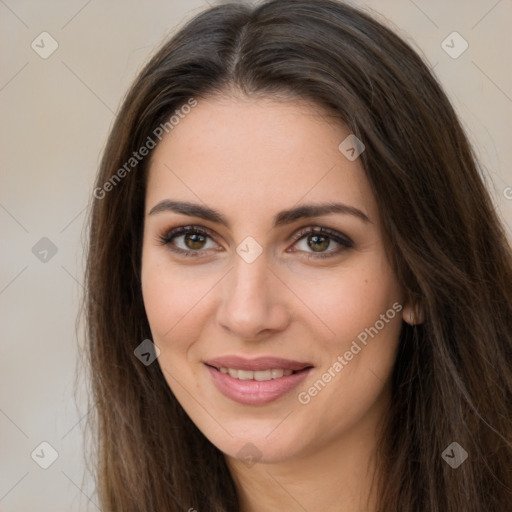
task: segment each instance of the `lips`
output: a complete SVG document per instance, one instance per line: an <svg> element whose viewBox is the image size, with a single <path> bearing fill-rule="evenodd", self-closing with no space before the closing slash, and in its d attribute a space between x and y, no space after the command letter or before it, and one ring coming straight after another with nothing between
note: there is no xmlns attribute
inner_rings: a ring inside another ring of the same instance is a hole
<svg viewBox="0 0 512 512"><path fill-rule="evenodd" d="M313 367L310 363L295 361L282 358L264 357L253 359L247 359L234 356L227 356L209 360L204 363L210 374L214 384L223 395L232 400L247 405L262 405L273 401L285 395L305 379Z"/></svg>

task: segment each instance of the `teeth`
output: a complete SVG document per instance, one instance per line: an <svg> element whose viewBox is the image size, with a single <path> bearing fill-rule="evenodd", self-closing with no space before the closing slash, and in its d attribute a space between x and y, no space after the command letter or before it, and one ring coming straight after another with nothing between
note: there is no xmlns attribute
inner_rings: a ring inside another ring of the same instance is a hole
<svg viewBox="0 0 512 512"><path fill-rule="evenodd" d="M278 369L272 369L271 372L272 379L276 379L282 377L284 374L284 370Z"/></svg>
<svg viewBox="0 0 512 512"><path fill-rule="evenodd" d="M254 371L254 380L259 381L267 381L272 379L272 370L266 370L264 371Z"/></svg>
<svg viewBox="0 0 512 512"><path fill-rule="evenodd" d="M238 377L236 377L240 380L252 380L254 377L254 373L256 373L252 371L240 370L233 370L233 371L238 373ZM231 375L231 370L230 373Z"/></svg>
<svg viewBox="0 0 512 512"><path fill-rule="evenodd" d="M273 379L277 379L282 377L291 375L294 371L287 369L271 369L256 371L245 370L241 370L229 368L219 368L220 372L224 374L229 374L233 378L241 380L245 380L268 381Z"/></svg>

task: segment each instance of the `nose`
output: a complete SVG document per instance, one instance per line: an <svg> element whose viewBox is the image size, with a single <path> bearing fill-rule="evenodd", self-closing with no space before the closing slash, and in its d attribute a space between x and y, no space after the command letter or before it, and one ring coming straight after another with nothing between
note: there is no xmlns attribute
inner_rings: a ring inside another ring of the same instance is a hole
<svg viewBox="0 0 512 512"><path fill-rule="evenodd" d="M222 289L222 300L217 311L217 321L220 326L235 336L244 340L257 340L286 329L290 322L290 312L286 305L285 287L269 267L264 253L252 263L248 263L238 256L235 257L234 267L229 273Z"/></svg>

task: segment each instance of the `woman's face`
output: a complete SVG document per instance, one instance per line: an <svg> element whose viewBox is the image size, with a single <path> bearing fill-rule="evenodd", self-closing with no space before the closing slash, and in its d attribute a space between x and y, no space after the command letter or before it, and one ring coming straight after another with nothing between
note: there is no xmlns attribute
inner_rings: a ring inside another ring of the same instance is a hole
<svg viewBox="0 0 512 512"><path fill-rule="evenodd" d="M329 449L343 440L372 438L377 422L389 404L389 384L402 321L402 295L385 253L378 208L358 158L354 159L349 141L338 148L350 133L339 123L329 122L318 108L300 101L219 97L202 100L165 136L152 155L147 188L142 261L142 290L154 342L161 351L157 361L172 391L198 428L221 450L234 458L265 462L287 461Z"/></svg>

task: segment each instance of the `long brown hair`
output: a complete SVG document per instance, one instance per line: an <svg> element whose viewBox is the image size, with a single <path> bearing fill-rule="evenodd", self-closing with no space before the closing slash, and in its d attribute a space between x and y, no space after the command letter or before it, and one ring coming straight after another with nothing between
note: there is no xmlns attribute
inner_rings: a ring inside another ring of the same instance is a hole
<svg viewBox="0 0 512 512"><path fill-rule="evenodd" d="M192 98L196 100L234 88L249 96L285 94L324 106L364 142L366 149L360 158L380 209L389 254L399 281L407 296L424 313L424 324L412 327L404 323L393 378L392 405L382 433L379 470L379 509L383 512L504 512L512 509L512 252L490 200L467 139L444 92L418 55L395 34L362 12L332 0L272 0L255 7L232 4L213 7L195 17L158 51L138 76L118 114L107 143L97 181L91 215L86 291L92 413L90 418L96 441L97 488L103 512L158 511L238 511L236 490L222 453L198 430L172 394L158 364L143 365L133 350L151 335L142 300L140 276L145 185L149 157L126 166L132 156L173 113ZM442 452L455 441L470 455L456 470L443 459Z"/></svg>

